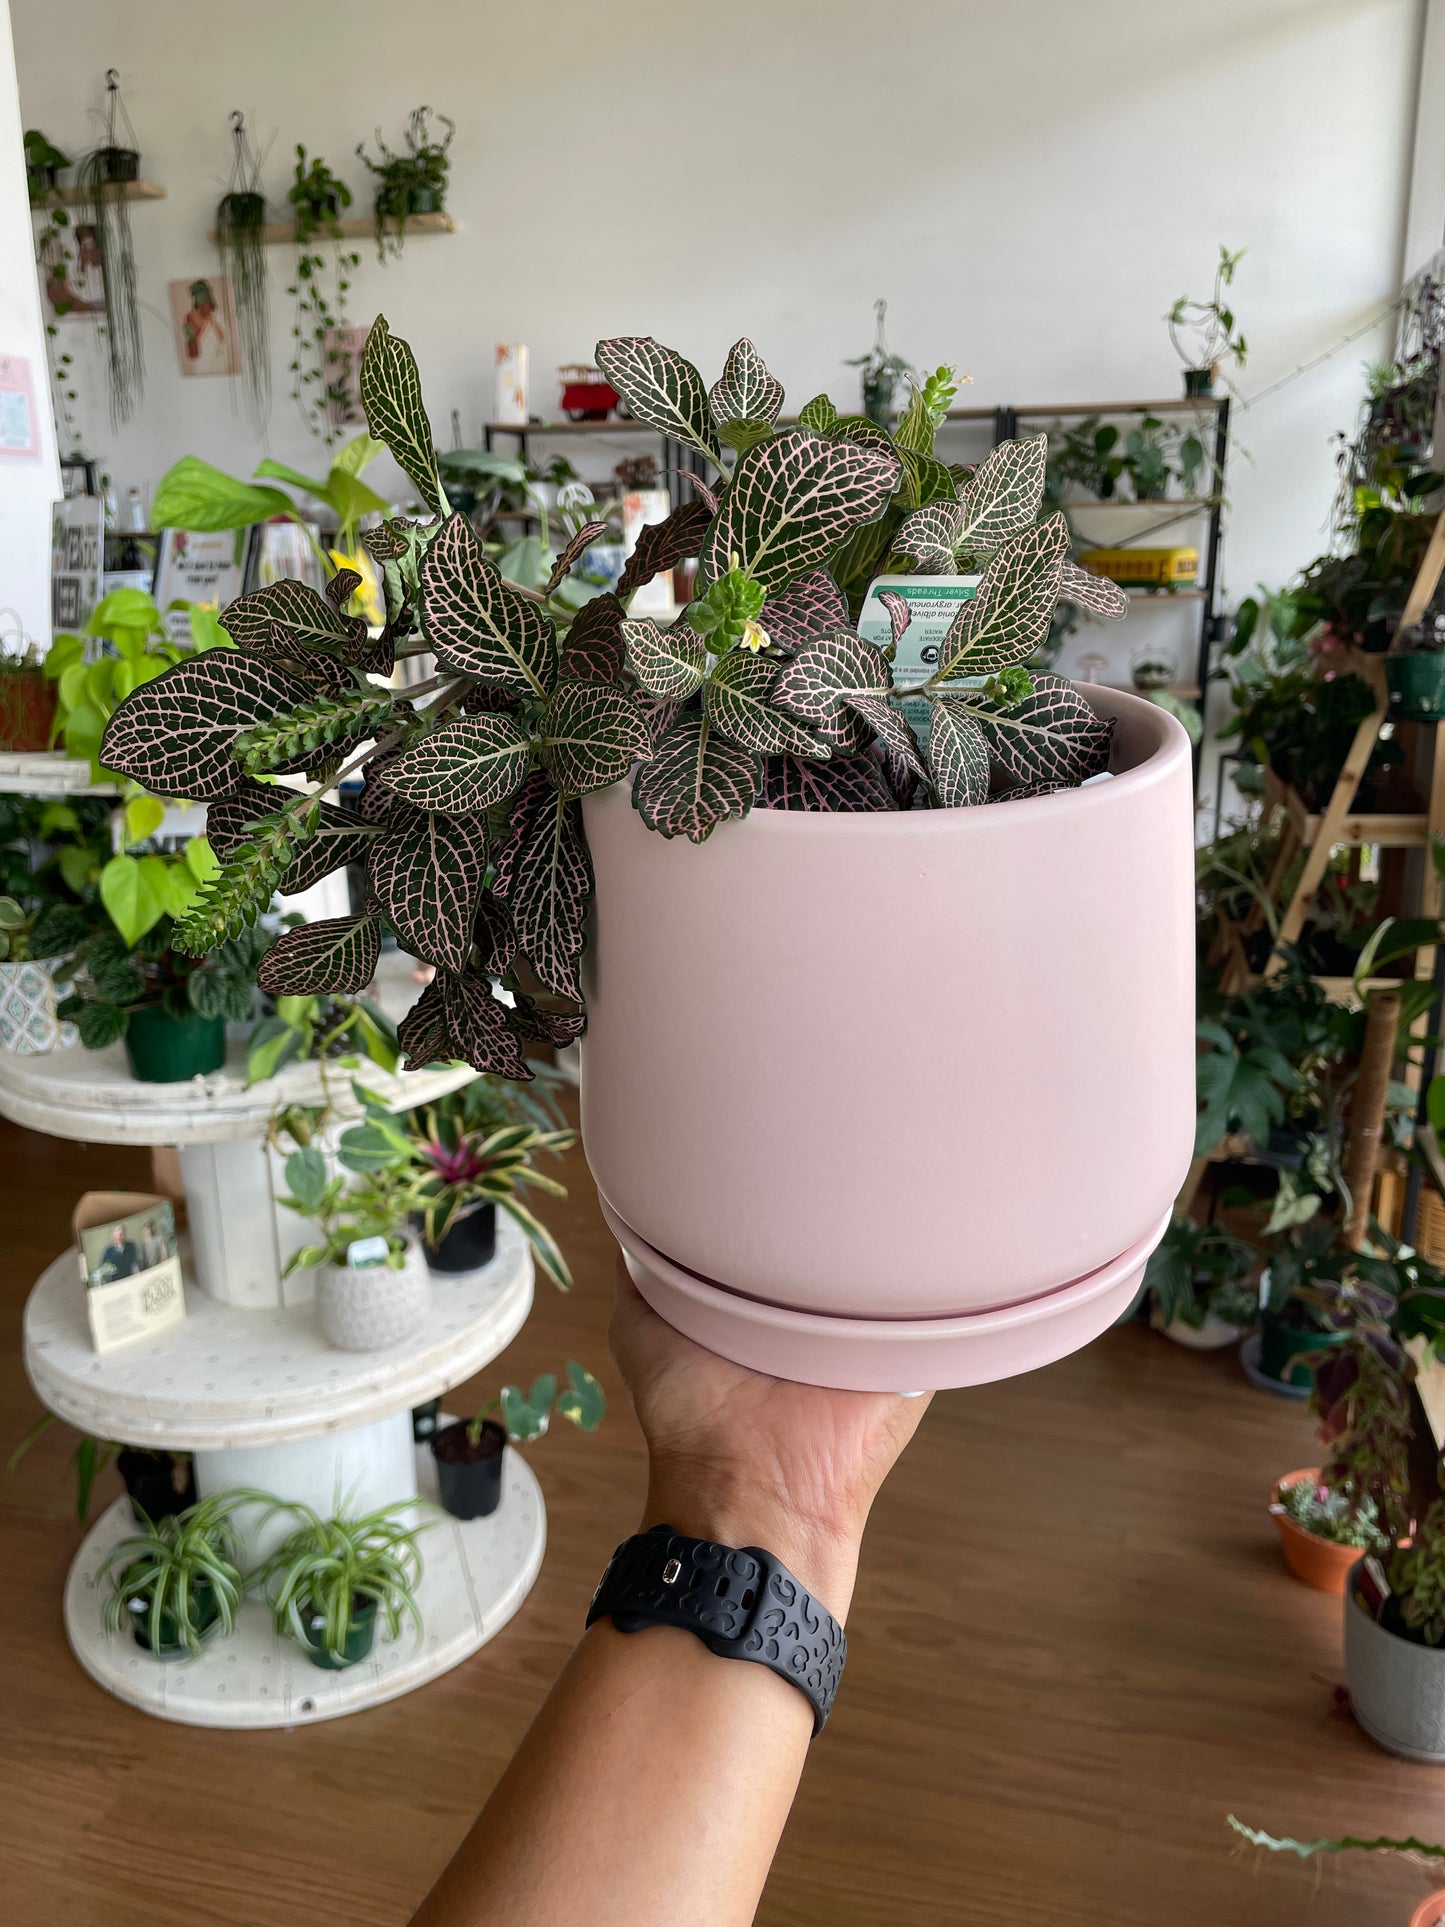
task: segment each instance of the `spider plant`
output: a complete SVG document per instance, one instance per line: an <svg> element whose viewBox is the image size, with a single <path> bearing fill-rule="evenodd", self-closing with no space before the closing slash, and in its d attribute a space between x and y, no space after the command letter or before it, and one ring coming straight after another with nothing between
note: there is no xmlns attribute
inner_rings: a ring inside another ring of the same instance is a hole
<svg viewBox="0 0 1445 1927"><path fill-rule="evenodd" d="M247 1586L240 1569L233 1515L240 1505L257 1501L272 1505L268 1495L244 1489L207 1497L182 1512L163 1519L118 1542L102 1565L96 1579L112 1581L104 1612L105 1628L115 1633L129 1618L137 1641L158 1656L200 1652L204 1639L216 1625L229 1636Z"/></svg>
<svg viewBox="0 0 1445 1927"><path fill-rule="evenodd" d="M119 92L119 75L113 68L106 73L107 103L103 118L104 133L101 144L83 157L75 173L79 199L78 224L89 225L101 273L105 314L105 347L108 367L111 419L117 429L131 419L143 395L144 357L136 267L126 189L137 177L139 168L138 143Z"/></svg>
<svg viewBox="0 0 1445 1927"><path fill-rule="evenodd" d="M302 1523L266 1559L253 1577L268 1598L278 1632L296 1640L320 1664L335 1667L354 1663L370 1648L370 1628L378 1610L384 1619L389 1640L399 1638L403 1621L409 1621L420 1636L423 1624L415 1596L423 1565L416 1541L428 1522L410 1523L400 1515L418 1510L416 1500L394 1501L356 1518L336 1516L326 1520L304 1504L277 1502L270 1512L291 1511ZM364 1641L357 1638L359 1620L365 1627Z"/></svg>
<svg viewBox="0 0 1445 1927"><path fill-rule="evenodd" d="M264 429L270 411L271 381L268 305L268 275L263 240L267 209L260 183L261 162L246 131L244 115L237 111L230 116L234 154L227 190L217 206L215 236L223 272L229 275L251 415L258 429Z"/></svg>
<svg viewBox="0 0 1445 1927"><path fill-rule="evenodd" d="M531 1185L556 1197L566 1197L565 1186L536 1169L533 1159L541 1153L559 1153L576 1143L574 1131L549 1130L518 1121L493 1128L469 1128L455 1108L437 1104L396 1119L361 1085L352 1086L365 1108L365 1120L341 1134L338 1156L345 1167L361 1173L403 1168L412 1175L414 1208L423 1214L426 1241L435 1248L460 1212L473 1204L491 1202L510 1216L527 1237L537 1263L561 1290L571 1289L571 1272L552 1234L522 1201L519 1192Z"/></svg>

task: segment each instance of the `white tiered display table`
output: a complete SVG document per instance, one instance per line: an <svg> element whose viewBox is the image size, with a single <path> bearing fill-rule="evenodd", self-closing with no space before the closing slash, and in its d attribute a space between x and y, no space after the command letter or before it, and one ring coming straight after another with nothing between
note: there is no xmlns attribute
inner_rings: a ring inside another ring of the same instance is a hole
<svg viewBox="0 0 1445 1927"><path fill-rule="evenodd" d="M368 1062L355 1072L308 1062L247 1089L243 1047L234 1045L224 1070L177 1085L142 1084L130 1077L122 1049L0 1056L0 1113L28 1127L86 1143L179 1146L190 1234L182 1249L187 1315L181 1324L103 1355L92 1349L78 1259L73 1249L55 1260L36 1283L25 1309L25 1363L37 1394L53 1412L94 1436L131 1445L191 1451L200 1495L245 1487L309 1505L325 1516L414 1500L431 1492L431 1455L413 1448L410 1411L483 1369L516 1336L532 1305L534 1277L530 1248L509 1217L499 1217L495 1259L475 1272L433 1278L428 1319L411 1338L378 1353L332 1350L318 1330L313 1278L301 1270L281 1279L288 1253L315 1238L305 1219L277 1207L284 1159L265 1139L270 1121L283 1106L332 1104L325 1144L357 1113L353 1075L394 1111L428 1103L473 1079L467 1066L393 1075ZM125 1633L105 1634L94 1576L111 1546L133 1528L127 1501L113 1505L86 1538L68 1580L64 1613L71 1644L85 1670L117 1696L160 1717L233 1728L284 1725L347 1713L403 1693L456 1664L491 1637L521 1604L536 1577L545 1544L545 1509L533 1474L509 1452L501 1507L492 1518L463 1524L438 1511L421 1540L423 1637L376 1644L368 1660L336 1674L314 1666L302 1649L276 1636L263 1604L248 1600L235 1637L214 1640L196 1660L158 1662ZM287 1533L286 1520L239 1515L245 1564L253 1564Z"/></svg>

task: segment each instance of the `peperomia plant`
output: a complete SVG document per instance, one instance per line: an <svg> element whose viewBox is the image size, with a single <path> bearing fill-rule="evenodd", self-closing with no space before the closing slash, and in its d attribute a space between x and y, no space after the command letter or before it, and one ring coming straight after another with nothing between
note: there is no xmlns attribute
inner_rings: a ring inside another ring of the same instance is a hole
<svg viewBox="0 0 1445 1927"><path fill-rule="evenodd" d="M1071 564L1062 516L1040 521L1045 437L1000 444L973 473L951 471L932 452L953 388L946 370L916 390L892 434L815 396L794 426L779 426L784 392L748 340L737 342L712 389L686 359L648 337L602 341L596 359L637 420L691 446L717 475L640 542L613 593L554 616L550 599L601 524L580 528L539 591L504 580L464 515L449 511L412 351L377 320L363 356L359 386L370 429L411 479L429 519L389 519L363 537L385 578L388 622L378 638L348 609L357 577L342 570L323 596L297 582L276 583L233 602L222 621L235 646L182 663L131 696L107 729L103 760L157 794L209 801L208 836L223 866L177 938L199 953L256 919L278 886L292 892L345 863L364 863L370 892L362 914L283 932L262 965L262 987L280 995L355 994L371 979L384 925L437 973L399 1032L411 1063L460 1058L503 1077L526 1077L523 1042L570 1043L582 1030L580 963L592 879L579 799L631 776L634 804L648 829L697 842L754 808L873 812L1005 802L1074 785L1106 768L1112 727L1069 682L1023 669L1063 597L1103 617L1125 613L1124 592ZM891 663L909 616L902 597L891 598L892 645L863 640L852 622L870 583L885 568L982 572L928 675L900 688ZM698 556L697 598L672 627L628 617L629 597L659 570ZM403 655L433 654L435 677L395 692L372 681ZM358 768L366 772L356 811L323 804L322 791ZM314 787L292 795L256 781L266 773L305 774ZM924 739L904 716L903 702L920 700L932 723ZM517 992L510 1007L493 994L494 979Z"/></svg>

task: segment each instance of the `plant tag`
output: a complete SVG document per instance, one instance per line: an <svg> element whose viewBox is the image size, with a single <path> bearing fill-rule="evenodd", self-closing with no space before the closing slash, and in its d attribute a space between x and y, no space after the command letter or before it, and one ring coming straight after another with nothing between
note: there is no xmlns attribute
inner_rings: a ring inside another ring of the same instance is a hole
<svg viewBox="0 0 1445 1927"><path fill-rule="evenodd" d="M893 617L880 595L885 591L900 598L911 618L897 644L893 664L894 683L905 686L926 680L938 668L943 642L961 606L975 596L982 575L920 575L901 574L876 576L870 585L858 623L858 635L883 647L893 640ZM903 714L926 751L933 707L921 696L903 704Z"/></svg>
<svg viewBox="0 0 1445 1927"><path fill-rule="evenodd" d="M387 1238L383 1234L354 1240L347 1246L347 1269L363 1269L386 1263L390 1255L390 1247Z"/></svg>
<svg viewBox="0 0 1445 1927"><path fill-rule="evenodd" d="M1363 1560L1355 1595L1359 1604L1378 1623L1381 1618L1386 1600L1391 1596L1391 1589L1378 1557L1372 1554Z"/></svg>

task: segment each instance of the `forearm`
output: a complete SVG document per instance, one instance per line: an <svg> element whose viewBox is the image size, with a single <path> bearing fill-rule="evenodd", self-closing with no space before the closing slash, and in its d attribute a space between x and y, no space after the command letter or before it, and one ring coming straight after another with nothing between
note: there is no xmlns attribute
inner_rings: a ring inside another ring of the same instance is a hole
<svg viewBox="0 0 1445 1927"><path fill-rule="evenodd" d="M624 1636L604 1620L588 1630L461 1849L414 1920L421 1927L645 1927L675 1920L707 1921L707 1927L743 1927L752 1920L805 1760L813 1724L810 1704L800 1691L761 1666L719 1659L688 1632L663 1626ZM746 1503L742 1494L696 1497L682 1482L671 1481L650 1493L645 1526L662 1520L691 1535L730 1544L759 1544L776 1553L841 1621L852 1594L857 1537L798 1520L766 1501Z"/></svg>

